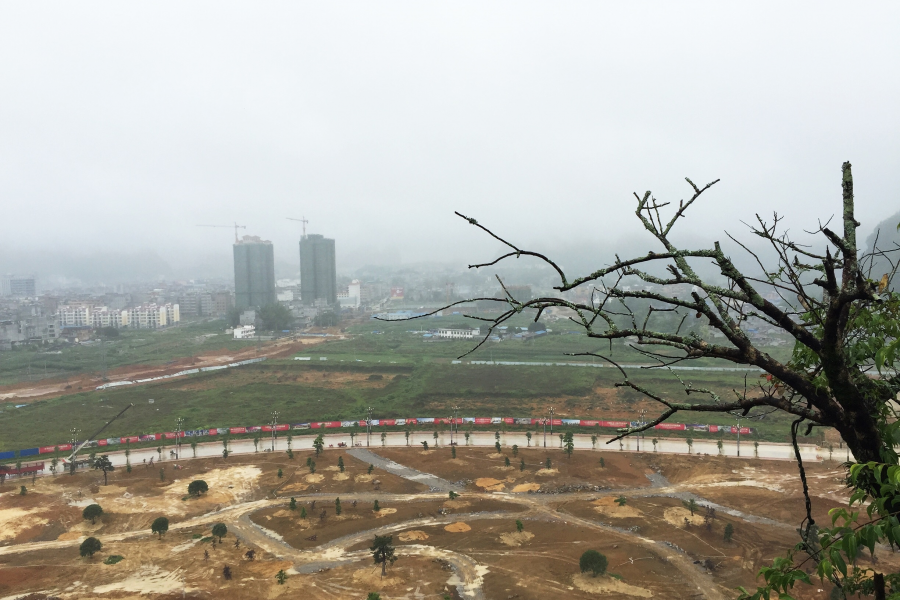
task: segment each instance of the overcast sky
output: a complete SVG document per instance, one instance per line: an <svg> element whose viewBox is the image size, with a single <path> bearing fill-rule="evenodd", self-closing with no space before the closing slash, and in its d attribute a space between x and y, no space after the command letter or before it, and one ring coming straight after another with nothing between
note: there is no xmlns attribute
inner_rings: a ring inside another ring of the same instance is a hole
<svg viewBox="0 0 900 600"><path fill-rule="evenodd" d="M0 3L0 257L3 270L27 271L35 258L154 251L168 263L192 268L219 261L229 269L233 231L195 226L236 222L274 243L279 261L296 261L300 225L285 218L307 216L310 230L337 239L340 269L386 260L479 262L497 248L452 214L456 209L525 244L565 253L626 243L640 234L631 193L651 189L662 200L687 196L686 175L698 183L723 179L683 225L700 242L723 230L741 231L740 220L778 209L797 231L839 211L841 162L853 162L862 235L900 207L900 44L898 3L756 3L400 2L218 2Z"/></svg>

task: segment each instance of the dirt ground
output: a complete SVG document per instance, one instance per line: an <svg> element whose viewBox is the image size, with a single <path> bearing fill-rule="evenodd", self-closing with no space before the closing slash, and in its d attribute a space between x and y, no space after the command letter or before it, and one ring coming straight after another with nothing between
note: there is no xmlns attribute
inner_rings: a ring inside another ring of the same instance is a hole
<svg viewBox="0 0 900 600"><path fill-rule="evenodd" d="M294 460L267 453L180 461L181 470L166 462L163 480L156 469L115 470L105 486L98 471L21 481L28 493L20 496L18 480L0 486L0 599L35 593L67 599L190 598L364 598L369 591L379 591L385 600L476 597L529 599L598 598L734 598L737 585L755 587L757 570L798 542L795 528L805 514L794 464L787 462L578 450L570 459L557 449L522 448L515 458L507 447L498 455L491 449L458 447L455 461L447 447L424 453L420 448L373 449L384 457L456 483L461 491L458 498L375 468L332 448L317 458L315 475L306 468L307 451L296 452ZM828 509L845 501L840 466L826 463L807 467L815 517L823 521ZM392 535L399 559L383 580L368 551L375 533ZM587 548L601 551L609 561L608 573L596 578L578 573L578 559ZM104 548L92 558L79 556L78 546L87 535L99 538ZM794 589L797 599L823 598L831 591L818 583ZM210 491L196 499L187 496L187 484L196 478L207 481ZM80 516L84 506L97 502L105 513L93 524ZM171 522L162 540L150 532L150 522L163 515ZM720 510L707 523L705 500L739 511L744 516ZM693 517L682 501L689 492L702 500ZM210 534L217 521L229 528L220 545ZM881 553L880 566L898 562L891 554ZM730 524L734 530L732 541L724 541L724 528ZM341 497L342 515L335 514L335 497ZM275 578L282 569L287 577L283 586ZM344 457L345 471L337 469L338 456ZM289 510L290 497L296 498L297 510Z"/></svg>

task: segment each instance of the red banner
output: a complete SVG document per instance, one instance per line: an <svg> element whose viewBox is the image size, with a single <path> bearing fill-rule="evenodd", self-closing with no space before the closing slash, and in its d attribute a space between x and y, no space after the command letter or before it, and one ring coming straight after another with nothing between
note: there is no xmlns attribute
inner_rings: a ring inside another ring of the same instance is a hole
<svg viewBox="0 0 900 600"><path fill-rule="evenodd" d="M246 427L231 427L233 428L229 428L229 432L232 434L237 434L246 433Z"/></svg>
<svg viewBox="0 0 900 600"><path fill-rule="evenodd" d="M339 421L332 421L330 422L326 422L322 425L326 428L340 428L341 426L341 422Z"/></svg>
<svg viewBox="0 0 900 600"><path fill-rule="evenodd" d="M597 426L599 425L599 421L593 420L581 420L579 424L580 424L580 426L592 427Z"/></svg>
<svg viewBox="0 0 900 600"><path fill-rule="evenodd" d="M393 419L384 419L380 420L380 425L385 426L394 426L395 424L395 420Z"/></svg>
<svg viewBox="0 0 900 600"><path fill-rule="evenodd" d="M108 441L106 439L102 439L97 441L97 445L100 446L106 446L108 445Z"/></svg>
<svg viewBox="0 0 900 600"><path fill-rule="evenodd" d="M599 424L600 427L615 428L625 428L630 427L630 422L622 421L600 421Z"/></svg>
<svg viewBox="0 0 900 600"><path fill-rule="evenodd" d="M473 422L477 425L487 425L491 424L491 418L485 418L481 417L483 418L475 418Z"/></svg>
<svg viewBox="0 0 900 600"><path fill-rule="evenodd" d="M681 431L685 430L685 425L680 423L660 423L653 428L661 430L674 430Z"/></svg>

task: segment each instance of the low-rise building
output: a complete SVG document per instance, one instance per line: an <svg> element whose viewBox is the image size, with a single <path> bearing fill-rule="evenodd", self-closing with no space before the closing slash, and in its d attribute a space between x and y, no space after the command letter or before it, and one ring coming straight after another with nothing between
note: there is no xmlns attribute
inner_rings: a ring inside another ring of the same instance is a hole
<svg viewBox="0 0 900 600"><path fill-rule="evenodd" d="M439 328L436 335L441 338L452 339L472 339L480 335L480 328Z"/></svg>
<svg viewBox="0 0 900 600"><path fill-rule="evenodd" d="M234 339L244 339L251 338L255 336L255 327L251 325L247 325L234 328L233 333Z"/></svg>

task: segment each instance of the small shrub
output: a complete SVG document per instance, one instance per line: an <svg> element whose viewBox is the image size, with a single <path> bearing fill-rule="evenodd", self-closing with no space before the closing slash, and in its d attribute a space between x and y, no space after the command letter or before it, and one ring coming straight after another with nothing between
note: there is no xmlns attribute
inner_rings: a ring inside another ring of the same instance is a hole
<svg viewBox="0 0 900 600"><path fill-rule="evenodd" d="M124 557L120 555L110 555L105 559L103 564L112 565L116 564L124 559Z"/></svg>
<svg viewBox="0 0 900 600"><path fill-rule="evenodd" d="M193 480L188 486L188 494L192 496L199 496L208 491L208 485L205 481L201 480Z"/></svg>
<svg viewBox="0 0 900 600"><path fill-rule="evenodd" d="M296 510L297 506L296 499L293 497L290 498L289 509L292 510Z"/></svg>
<svg viewBox="0 0 900 600"><path fill-rule="evenodd" d="M524 530L524 526L521 520L516 520L515 523L517 532L521 532Z"/></svg>
<svg viewBox="0 0 900 600"><path fill-rule="evenodd" d="M459 495L459 494L451 490L449 493L449 499L452 500L456 499Z"/></svg>
<svg viewBox="0 0 900 600"><path fill-rule="evenodd" d="M734 529L731 523L727 523L724 532L724 541L728 542L732 541Z"/></svg>
<svg viewBox="0 0 900 600"><path fill-rule="evenodd" d="M378 501L377 498L374 502L373 507L373 511L375 512L379 512L380 510L380 506Z"/></svg>
<svg viewBox="0 0 900 600"><path fill-rule="evenodd" d="M374 469L374 465L370 464L367 470L367 473L370 474L372 473ZM426 448L427 450L427 447Z"/></svg>
<svg viewBox="0 0 900 600"><path fill-rule="evenodd" d="M79 549L81 558L86 556L92 558L95 553L101 551L102 547L102 543L95 537L89 537L83 541Z"/></svg>
<svg viewBox="0 0 900 600"><path fill-rule="evenodd" d="M277 478L279 478L279 479L283 477L283 471L280 467L277 472Z"/></svg>

